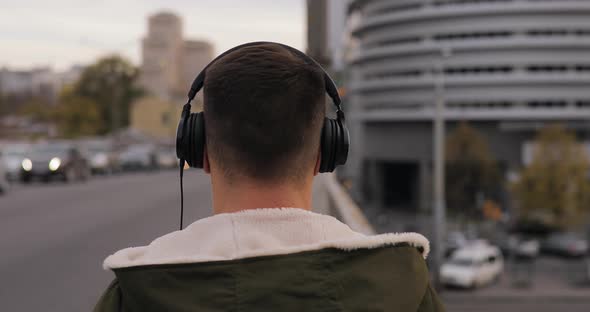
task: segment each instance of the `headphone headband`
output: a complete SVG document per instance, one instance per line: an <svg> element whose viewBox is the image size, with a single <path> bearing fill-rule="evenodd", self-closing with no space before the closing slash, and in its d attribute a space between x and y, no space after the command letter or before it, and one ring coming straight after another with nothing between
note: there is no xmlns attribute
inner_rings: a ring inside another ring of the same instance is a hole
<svg viewBox="0 0 590 312"><path fill-rule="evenodd" d="M205 79L207 69L213 64L217 62L217 61L230 53L245 47L267 44L274 44L282 47L293 53L308 63L316 66L322 71L324 78L326 91L339 111L341 110L341 102L335 82L332 79L322 66L313 59L302 52L296 49L284 44L274 42L260 41L243 44L232 48L224 52L211 61L195 78L188 93L188 102L190 103L203 86Z"/></svg>
<svg viewBox="0 0 590 312"><path fill-rule="evenodd" d="M323 72L326 91L336 107L336 120L325 117L322 129L320 146L322 155L319 168L319 172L332 172L337 166L345 163L348 155L349 143L348 131L345 125L344 113L341 109L341 102L336 85L327 72L314 60L299 50L283 44L272 42L260 41L240 45L226 51L211 61L195 78L188 93L188 100L183 108L177 130L176 143L176 152L179 159L181 199L180 229L182 229L183 211L183 187L182 182L185 160L190 167L203 168L203 155L206 142L204 112L191 113L191 102L204 85L206 72L211 65L228 54L245 47L267 44L277 45L286 49L310 65L316 66Z"/></svg>

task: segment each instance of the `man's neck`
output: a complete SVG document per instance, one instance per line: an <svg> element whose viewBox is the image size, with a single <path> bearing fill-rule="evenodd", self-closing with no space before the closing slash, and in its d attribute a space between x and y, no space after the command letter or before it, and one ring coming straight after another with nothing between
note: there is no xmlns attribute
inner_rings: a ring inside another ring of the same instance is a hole
<svg viewBox="0 0 590 312"><path fill-rule="evenodd" d="M229 213L251 209L289 207L311 210L311 199L312 185L311 181L300 187L287 184L273 184L263 185L252 183L242 183L239 185L229 185L220 181L212 181L213 204L214 214Z"/></svg>

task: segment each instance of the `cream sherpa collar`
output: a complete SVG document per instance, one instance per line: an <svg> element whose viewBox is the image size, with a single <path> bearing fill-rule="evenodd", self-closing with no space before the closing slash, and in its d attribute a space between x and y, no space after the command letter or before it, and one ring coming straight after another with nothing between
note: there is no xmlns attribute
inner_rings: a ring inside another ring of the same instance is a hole
<svg viewBox="0 0 590 312"><path fill-rule="evenodd" d="M371 248L406 243L421 248L424 258L429 254L429 241L423 236L416 233L402 233L368 236L353 231L346 225L332 217L294 208L265 208L212 216L195 222L182 231L176 231L158 238L147 246L128 248L121 250L106 258L103 265L104 269L112 269L144 265L190 263L230 260L261 256L287 254L329 248L348 250L363 248Z"/></svg>

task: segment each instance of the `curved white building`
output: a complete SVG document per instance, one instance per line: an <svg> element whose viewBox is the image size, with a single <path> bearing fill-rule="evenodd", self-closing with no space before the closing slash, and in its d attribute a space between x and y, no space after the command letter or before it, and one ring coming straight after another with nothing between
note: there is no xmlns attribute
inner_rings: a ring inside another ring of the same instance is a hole
<svg viewBox="0 0 590 312"><path fill-rule="evenodd" d="M399 206L425 209L430 205L431 129L435 99L443 99L446 105L445 116L451 129L457 120L468 120L486 136L496 156L507 172L518 168L522 161L521 149L525 142L532 139L536 130L548 122L563 122L583 136L589 134L590 106L590 1L551 0L351 0L350 14L360 15L360 22L352 29L352 35L357 44L349 64L350 74L348 101L351 111L351 134L355 140L351 157L350 173L357 182L357 194L366 200L387 206ZM401 196L388 194L399 187L405 195Z"/></svg>

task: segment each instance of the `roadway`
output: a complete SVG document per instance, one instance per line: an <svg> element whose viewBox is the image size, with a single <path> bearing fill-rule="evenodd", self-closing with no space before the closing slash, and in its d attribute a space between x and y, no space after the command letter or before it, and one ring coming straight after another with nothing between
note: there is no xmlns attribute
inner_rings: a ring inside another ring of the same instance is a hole
<svg viewBox="0 0 590 312"><path fill-rule="evenodd" d="M96 178L82 184L64 184L59 182L52 184L17 185L0 199L0 311L45 311L68 312L90 311L101 293L112 279L113 273L102 270L102 259L120 248L147 244L156 237L177 229L179 213L179 184L177 171L130 174ZM590 288L570 288L564 275L573 265L550 259L542 259L537 265L534 285L529 289L515 289L507 272L498 284L475 291L446 291L441 294L449 311L533 311L537 312L562 310L573 311L588 311L590 306ZM210 186L207 176L198 171L190 170L185 173L185 225L211 214Z"/></svg>
<svg viewBox="0 0 590 312"><path fill-rule="evenodd" d="M179 213L179 184L177 170L157 173L142 173L93 179L85 183L68 185L58 182L54 184L36 184L29 186L16 185L10 192L0 198L0 274L2 278L0 289L0 310L9 312L16 311L50 311L69 312L90 311L104 289L115 275L102 269L102 262L105 257L121 248L146 244L158 236L177 229ZM185 173L185 224L211 213L210 185L206 176L198 171L190 171Z"/></svg>

